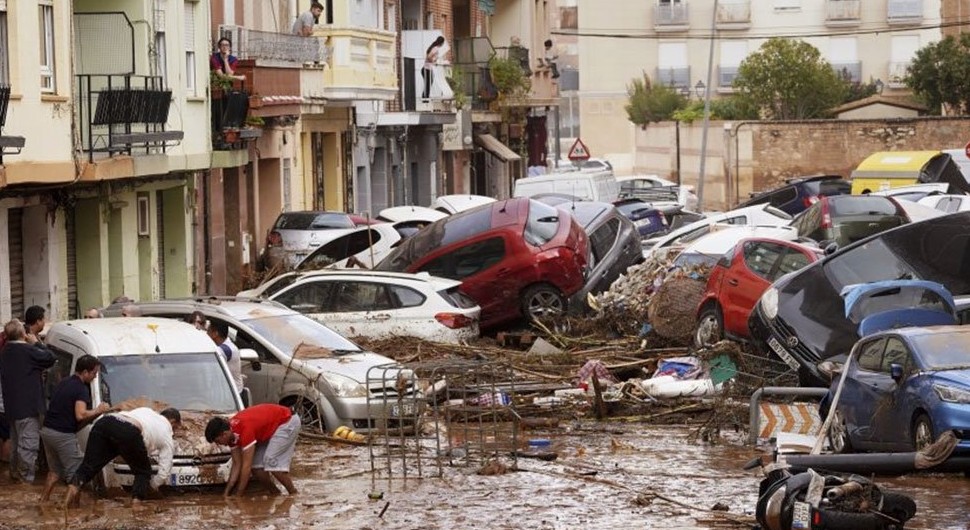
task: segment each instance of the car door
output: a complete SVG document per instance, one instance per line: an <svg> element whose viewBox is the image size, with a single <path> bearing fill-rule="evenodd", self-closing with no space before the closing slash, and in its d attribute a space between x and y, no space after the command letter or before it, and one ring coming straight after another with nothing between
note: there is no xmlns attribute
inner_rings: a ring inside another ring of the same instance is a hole
<svg viewBox="0 0 970 530"><path fill-rule="evenodd" d="M886 340L882 337L867 341L859 346L856 354L857 358L852 361L838 405L846 424L849 433L852 446L858 449L874 448L873 418L876 406L873 389L878 386Z"/></svg>
<svg viewBox="0 0 970 530"><path fill-rule="evenodd" d="M891 336L886 339L886 344L878 374L871 382L871 391L875 404L873 423L873 440L886 450L901 451L912 451L910 430L907 425L912 421L913 404L910 396L906 396L901 385L891 378L892 365L897 364L903 368L904 379L913 367L912 355L904 341L896 336Z"/></svg>
<svg viewBox="0 0 970 530"><path fill-rule="evenodd" d="M720 297L725 331L734 335L748 336L747 321L751 311L757 301L770 284L769 278L778 258L784 251L782 245L769 241L753 240L742 243L741 258L733 260L732 266L726 271L722 281Z"/></svg>
<svg viewBox="0 0 970 530"><path fill-rule="evenodd" d="M523 278L523 268L533 266L532 260L524 264L507 258L507 241L502 233L484 239L469 241L447 253L422 264L416 272L427 272L432 275L464 281L460 290L477 302L482 308L482 323L512 312L517 315L519 303L518 287L524 283L530 283L531 276Z"/></svg>
<svg viewBox="0 0 970 530"><path fill-rule="evenodd" d="M258 363L242 362L241 370L245 378L244 386L250 390L250 404L267 403L278 403L281 397L284 376L287 370L281 359L277 357L273 350L256 338L247 330L229 323L229 337L239 349L252 349L257 353ZM209 316L213 320L219 320Z"/></svg>

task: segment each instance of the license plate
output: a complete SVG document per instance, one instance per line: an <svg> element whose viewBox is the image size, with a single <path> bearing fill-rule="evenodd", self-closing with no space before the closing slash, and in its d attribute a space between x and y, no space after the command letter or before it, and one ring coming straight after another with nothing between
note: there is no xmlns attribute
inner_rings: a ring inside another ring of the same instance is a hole
<svg viewBox="0 0 970 530"><path fill-rule="evenodd" d="M169 484L174 487L191 486L204 485L213 483L213 479L196 474L173 474L170 475L170 480Z"/></svg>
<svg viewBox="0 0 970 530"><path fill-rule="evenodd" d="M800 363L791 356L774 337L769 337L767 341L768 344L771 348L787 365L796 370L800 368Z"/></svg>
<svg viewBox="0 0 970 530"><path fill-rule="evenodd" d="M796 501L793 507L793 516L791 526L792 529L804 530L808 530L811 528L810 521L811 511L810 506L808 503Z"/></svg>
<svg viewBox="0 0 970 530"><path fill-rule="evenodd" d="M416 407L414 403L404 403L400 404L392 404L390 413L392 417L411 416L416 413Z"/></svg>

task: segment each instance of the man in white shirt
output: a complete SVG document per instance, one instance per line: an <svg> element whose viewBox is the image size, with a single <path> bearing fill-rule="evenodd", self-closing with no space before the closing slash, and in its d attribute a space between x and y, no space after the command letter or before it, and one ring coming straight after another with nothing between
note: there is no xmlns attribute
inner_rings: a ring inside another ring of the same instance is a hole
<svg viewBox="0 0 970 530"><path fill-rule="evenodd" d="M228 337L229 330L227 322L212 320L207 331L208 335L218 347L225 359L229 369L237 393L241 392L244 385L244 376L241 371L241 366L240 353L238 348Z"/></svg>
<svg viewBox="0 0 970 530"><path fill-rule="evenodd" d="M69 486L65 503L67 507L77 506L80 488L95 477L104 467L118 456L122 457L134 476L132 491L133 497L140 500L147 497L149 486L156 490L167 481L171 471L174 453L173 429L181 425L181 416L177 409L169 408L157 413L146 406L129 411L107 414L94 423L89 435L82 462ZM156 455L158 470L153 478L150 455Z"/></svg>

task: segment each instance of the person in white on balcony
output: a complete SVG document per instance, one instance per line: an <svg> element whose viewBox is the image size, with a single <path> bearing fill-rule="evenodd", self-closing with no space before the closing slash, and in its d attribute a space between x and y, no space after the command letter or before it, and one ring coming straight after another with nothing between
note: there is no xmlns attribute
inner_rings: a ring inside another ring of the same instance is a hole
<svg viewBox="0 0 970 530"><path fill-rule="evenodd" d="M301 14L293 24L291 32L296 35L307 37L312 35L314 26L318 23L319 18L324 9L323 5L317 2L313 2L309 10Z"/></svg>
<svg viewBox="0 0 970 530"><path fill-rule="evenodd" d="M424 82L424 88L422 94L422 99L426 100L430 98L431 88L434 81L434 69L440 57L441 49L445 42L444 36L438 36L427 49L425 60L422 70L422 75Z"/></svg>

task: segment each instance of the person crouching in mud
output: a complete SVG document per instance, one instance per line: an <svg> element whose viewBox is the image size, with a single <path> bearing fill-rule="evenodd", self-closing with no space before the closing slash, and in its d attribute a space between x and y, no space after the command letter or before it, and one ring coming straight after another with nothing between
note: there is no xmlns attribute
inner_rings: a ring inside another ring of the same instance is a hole
<svg viewBox="0 0 970 530"><path fill-rule="evenodd" d="M156 490L167 482L172 466L175 445L172 431L181 424L181 414L176 408L168 408L159 413L146 406L129 411L106 414L94 423L89 435L83 459L69 487L65 503L66 507L74 507L78 505L80 488L94 478L107 465L118 456L122 457L134 476L132 495L136 500L144 500L148 495L149 486ZM150 455L157 455L158 470L153 478Z"/></svg>

